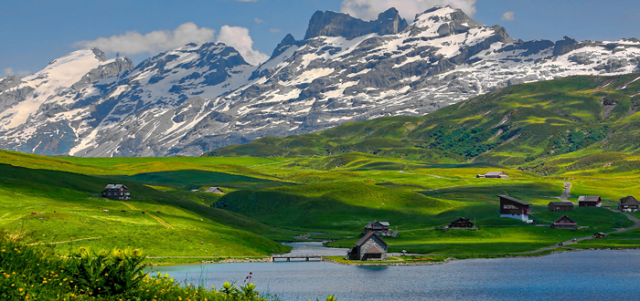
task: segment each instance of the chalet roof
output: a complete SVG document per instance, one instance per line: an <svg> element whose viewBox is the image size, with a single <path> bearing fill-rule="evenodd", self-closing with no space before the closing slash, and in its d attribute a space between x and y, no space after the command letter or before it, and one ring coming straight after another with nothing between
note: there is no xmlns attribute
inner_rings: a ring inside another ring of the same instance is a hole
<svg viewBox="0 0 640 301"><path fill-rule="evenodd" d="M549 205L558 206L564 206L569 207L567 206L573 207L574 205L573 203L569 202L550 202Z"/></svg>
<svg viewBox="0 0 640 301"><path fill-rule="evenodd" d="M507 195L497 195L498 197L506 199L522 205L533 205L529 203L518 199Z"/></svg>
<svg viewBox="0 0 640 301"><path fill-rule="evenodd" d="M497 176L502 175L503 173L503 171L491 171L493 172L488 172L484 175Z"/></svg>
<svg viewBox="0 0 640 301"><path fill-rule="evenodd" d="M470 220L463 217L461 217L456 220L451 223L455 222L460 221L462 220L463 221L470 221Z"/></svg>
<svg viewBox="0 0 640 301"><path fill-rule="evenodd" d="M124 187L126 189L127 187L123 184L110 184L106 185L105 189L119 189Z"/></svg>
<svg viewBox="0 0 640 301"><path fill-rule="evenodd" d="M575 223L575 221L574 221L567 216L568 215L564 215L558 219L554 222L554 224L556 223L560 223L564 221L562 220L565 220L564 223L568 223L567 222L571 223Z"/></svg>
<svg viewBox="0 0 640 301"><path fill-rule="evenodd" d="M580 202L597 202L600 198L600 196L580 196L578 200Z"/></svg>
<svg viewBox="0 0 640 301"><path fill-rule="evenodd" d="M210 192L221 191L223 190L218 187L212 187L208 188L205 192Z"/></svg>
<svg viewBox="0 0 640 301"><path fill-rule="evenodd" d="M366 228L374 226L372 225L375 224L379 224L383 226L388 226L386 227L390 226L390 223L388 222L379 222L376 220L372 221L374 222L370 222L365 226Z"/></svg>
<svg viewBox="0 0 640 301"><path fill-rule="evenodd" d="M381 250L375 245L366 251L366 254L382 254L385 252Z"/></svg>
<svg viewBox="0 0 640 301"><path fill-rule="evenodd" d="M356 247L360 247L361 246L368 240L373 236L374 236L380 240L386 247L387 245L387 243L385 242L373 232L367 232L361 239L356 242Z"/></svg>
<svg viewBox="0 0 640 301"><path fill-rule="evenodd" d="M640 205L640 201L639 203L633 196L628 196L624 198L622 198L620 199L620 203L623 205Z"/></svg>

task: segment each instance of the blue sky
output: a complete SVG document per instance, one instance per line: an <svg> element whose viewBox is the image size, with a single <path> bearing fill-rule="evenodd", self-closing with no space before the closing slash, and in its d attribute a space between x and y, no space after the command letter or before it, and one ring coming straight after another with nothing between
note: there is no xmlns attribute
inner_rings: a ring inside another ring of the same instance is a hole
<svg viewBox="0 0 640 301"><path fill-rule="evenodd" d="M437 4L451 4L462 8L478 21L488 25L502 25L513 38L526 40L539 39L559 40L566 35L579 40L615 40L628 37L640 37L640 1L626 0L607 1L577 0L351 0L249 0L139 1L121 0L99 1L43 1L1 1L0 9L0 77L13 73L26 74L40 70L50 61L85 45L102 45L108 56L113 57L117 49L123 49L122 54L133 59L136 64L147 57L191 39L222 41L240 48L253 61L262 61L288 32L298 39L303 37L310 17L317 10L345 11L362 18L368 18L387 6L394 5L406 16L413 16L416 11ZM144 36L155 31L154 37Z"/></svg>

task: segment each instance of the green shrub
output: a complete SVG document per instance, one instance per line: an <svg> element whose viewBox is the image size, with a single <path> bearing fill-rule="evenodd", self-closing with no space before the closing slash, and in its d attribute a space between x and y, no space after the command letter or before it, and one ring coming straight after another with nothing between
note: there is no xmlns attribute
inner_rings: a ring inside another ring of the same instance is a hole
<svg viewBox="0 0 640 301"><path fill-rule="evenodd" d="M250 282L251 275L239 286L225 282L220 290L178 282L166 274L149 275L143 271L144 256L141 251L135 250L92 252L83 248L71 256L56 256L53 247L30 242L28 235L12 234L5 230L0 230L0 300L195 300L225 301L234 300L261 301L278 300L277 297L262 296L255 290L256 286Z"/></svg>

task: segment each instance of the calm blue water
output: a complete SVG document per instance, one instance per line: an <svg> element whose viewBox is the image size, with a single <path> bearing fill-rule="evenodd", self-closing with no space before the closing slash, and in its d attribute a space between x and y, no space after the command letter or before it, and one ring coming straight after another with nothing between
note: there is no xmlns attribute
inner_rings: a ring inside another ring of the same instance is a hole
<svg viewBox="0 0 640 301"><path fill-rule="evenodd" d="M640 300L640 251L588 251L559 254L534 258L479 259L454 261L448 264L428 266L408 266L375 268L338 265L324 262L293 262L192 265L159 267L152 270L170 274L178 280L188 280L195 285L201 276L205 284L220 287L224 281L235 281L240 284L249 272L253 272L253 281L259 291L275 294L286 300L305 300L318 298L322 300L332 293L341 301L364 300L582 300Z"/></svg>

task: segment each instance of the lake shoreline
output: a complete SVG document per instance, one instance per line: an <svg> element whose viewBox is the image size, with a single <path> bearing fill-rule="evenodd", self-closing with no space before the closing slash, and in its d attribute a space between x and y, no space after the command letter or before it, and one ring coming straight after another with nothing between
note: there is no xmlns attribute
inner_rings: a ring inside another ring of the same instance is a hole
<svg viewBox="0 0 640 301"><path fill-rule="evenodd" d="M446 264L455 261L474 259L494 259L517 258L534 258L543 257L555 254L589 251L612 251L635 250L640 250L640 248L589 248L587 249L568 249L552 251L538 254L512 254L496 255L493 257L483 257L482 254L476 254L477 256L462 258L457 258L452 256L468 256L466 255L452 255L442 261L428 261L414 262L410 261L388 262L379 263L370 261L355 261L341 262L325 257L336 257L334 256L324 256L322 260L313 262L327 262L333 264L349 266L379 267L390 266L422 266ZM207 260L192 262L173 262L155 263L151 262L144 265L149 267L166 266L222 264L253 263L273 263L269 257L254 259L238 259L230 258L218 261L207 261ZM430 254L423 254L419 256L433 256ZM303 262L301 261L291 261L294 262Z"/></svg>

